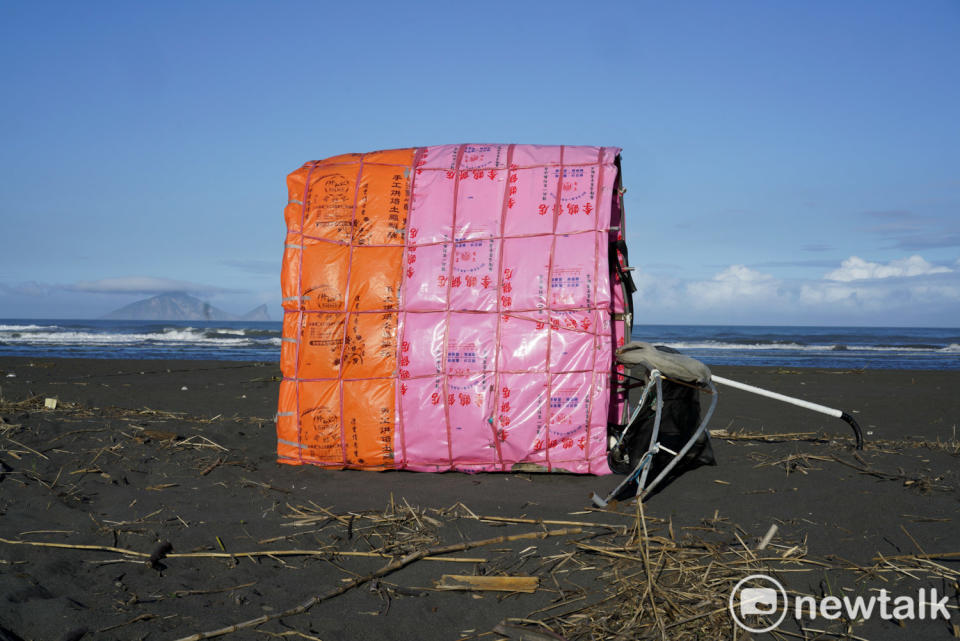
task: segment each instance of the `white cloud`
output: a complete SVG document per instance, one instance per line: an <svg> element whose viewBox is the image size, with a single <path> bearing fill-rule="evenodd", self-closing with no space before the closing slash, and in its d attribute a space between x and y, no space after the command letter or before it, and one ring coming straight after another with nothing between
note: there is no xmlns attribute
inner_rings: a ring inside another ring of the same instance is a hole
<svg viewBox="0 0 960 641"><path fill-rule="evenodd" d="M633 294L635 305L646 306L653 305L672 308L683 305L682 284L676 277L652 274L638 269L633 272L633 280L638 290Z"/></svg>
<svg viewBox="0 0 960 641"><path fill-rule="evenodd" d="M732 265L708 280L687 283L686 291L690 298L689 303L696 306L708 306L776 299L780 294L780 281L773 277L742 265Z"/></svg>
<svg viewBox="0 0 960 641"><path fill-rule="evenodd" d="M180 291L201 294L232 293L238 291L215 286L172 279L140 276L108 278L91 281L82 281L62 286L64 290L89 293L132 294L152 295L168 292Z"/></svg>
<svg viewBox="0 0 960 641"><path fill-rule="evenodd" d="M854 308L877 309L883 306L883 301L889 297L890 291L888 287L875 285L869 282L863 282L851 284L827 281L812 281L801 284L798 293L797 302L805 306L815 307L819 305L835 307L839 305Z"/></svg>
<svg viewBox="0 0 960 641"><path fill-rule="evenodd" d="M634 275L638 285L636 323L663 323L836 324L894 325L905 324L954 325L960 316L960 261L955 268L934 266L918 255L884 264L870 263L853 256L825 277L818 279L784 279L741 265L731 265L707 279L689 280L673 276L668 277L656 276L638 270Z"/></svg>
<svg viewBox="0 0 960 641"><path fill-rule="evenodd" d="M949 267L935 266L918 255L913 255L908 258L894 260L886 264L871 262L862 259L856 256L852 256L842 262L840 268L832 271L825 275L825 280L844 282L901 277L913 277L926 275L953 272Z"/></svg>

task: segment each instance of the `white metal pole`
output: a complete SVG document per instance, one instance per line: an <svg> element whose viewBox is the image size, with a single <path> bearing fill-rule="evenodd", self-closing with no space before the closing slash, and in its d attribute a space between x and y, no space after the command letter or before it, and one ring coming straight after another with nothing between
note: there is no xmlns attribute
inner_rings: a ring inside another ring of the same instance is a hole
<svg viewBox="0 0 960 641"><path fill-rule="evenodd" d="M718 376L712 374L711 379L718 383L777 400L844 420L853 429L855 436L855 449L863 449L863 439L861 427L852 416L844 411L777 393L757 387Z"/></svg>
<svg viewBox="0 0 960 641"><path fill-rule="evenodd" d="M843 412L839 410L774 392L714 375L712 375L712 381L770 398L782 401L837 418L843 418Z"/></svg>

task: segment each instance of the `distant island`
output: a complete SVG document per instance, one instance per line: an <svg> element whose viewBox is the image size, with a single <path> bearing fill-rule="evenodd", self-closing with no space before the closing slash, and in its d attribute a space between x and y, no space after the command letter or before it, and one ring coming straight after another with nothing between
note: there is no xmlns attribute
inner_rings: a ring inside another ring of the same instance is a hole
<svg viewBox="0 0 960 641"><path fill-rule="evenodd" d="M183 292L173 292L162 294L143 300L132 303L103 316L106 320L168 320L191 321L271 321L267 305L261 305L240 316L233 315L197 298Z"/></svg>

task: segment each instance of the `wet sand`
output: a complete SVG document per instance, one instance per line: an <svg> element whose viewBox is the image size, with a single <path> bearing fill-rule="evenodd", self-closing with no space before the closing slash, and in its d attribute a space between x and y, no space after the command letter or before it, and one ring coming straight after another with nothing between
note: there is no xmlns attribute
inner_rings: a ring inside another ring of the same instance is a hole
<svg viewBox="0 0 960 641"><path fill-rule="evenodd" d="M563 610L567 601L599 599L611 582L599 563L583 563L582 545L636 525L634 507L622 503L602 512L591 507L590 493L606 494L622 477L602 476L331 471L276 463L273 419L280 372L276 363L1 358L0 363L0 623L0 639L175 639L285 610L382 568L391 558L342 554L384 549L398 558L412 550L504 536L579 528L580 532L498 542L446 555L483 561L422 561L353 587L300 613L229 634L225 638L415 639L508 638L492 629L508 617L543 620ZM718 465L690 471L646 501L644 511L665 541L713 528L753 549L772 523L778 526L773 548L783 553L794 547L823 565L807 564L784 576L789 588L808 595L884 588L916 593L917 586L935 586L957 606L959 557L935 560L946 569L933 578L922 572L853 572L851 567L877 565L879 557L959 553L960 448L955 432L960 414L960 372L796 370L716 367L717 374L852 412L866 432L867 449L855 454L850 429L839 420L725 388L711 426ZM868 639L951 638L960 614L954 608L952 622L854 622L851 633ZM539 587L531 594L435 589L442 575L539 576ZM642 593L618 596L624 610L637 607ZM148 559L162 541L172 546L165 558ZM718 604L718 593L705 597L704 613ZM264 555L277 550L311 551L315 554ZM56 409L44 408L45 398L57 398ZM819 619L807 628L826 629ZM789 620L781 629L799 631Z"/></svg>

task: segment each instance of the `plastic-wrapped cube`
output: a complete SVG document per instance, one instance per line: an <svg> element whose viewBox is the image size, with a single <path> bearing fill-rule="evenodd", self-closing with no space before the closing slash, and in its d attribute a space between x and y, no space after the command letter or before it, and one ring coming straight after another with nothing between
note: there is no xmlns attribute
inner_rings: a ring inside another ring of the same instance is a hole
<svg viewBox="0 0 960 641"><path fill-rule="evenodd" d="M606 474L606 425L621 401L612 391L613 349L624 340L624 302L612 244L620 238L619 149L612 147L461 144L343 155L307 163L288 176L287 233L282 272L284 314L281 387L277 423L279 461L332 468L489 471L536 468Z"/></svg>

